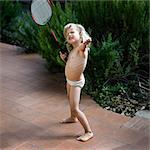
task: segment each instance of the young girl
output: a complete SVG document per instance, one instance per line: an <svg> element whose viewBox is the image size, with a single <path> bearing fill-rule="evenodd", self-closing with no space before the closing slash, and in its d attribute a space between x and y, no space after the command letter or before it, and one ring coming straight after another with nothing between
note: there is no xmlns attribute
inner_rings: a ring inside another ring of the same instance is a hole
<svg viewBox="0 0 150 150"><path fill-rule="evenodd" d="M84 134L76 139L82 141L86 141L92 138L93 137L93 133L91 129L88 121L85 115L80 109L79 107L81 90L83 87L85 83L85 79L83 73L85 69L87 62L88 57L89 45L91 41L91 39L85 30L83 26L79 24L69 23L64 28L64 37L66 38L67 44L67 48L70 52L68 58L66 62L65 70L65 74L67 83L67 94L70 106L71 116L68 118L62 121L62 123L74 123L78 121L79 120L85 131L85 134ZM63 61L65 61L67 56L67 55L60 52L60 56Z"/></svg>

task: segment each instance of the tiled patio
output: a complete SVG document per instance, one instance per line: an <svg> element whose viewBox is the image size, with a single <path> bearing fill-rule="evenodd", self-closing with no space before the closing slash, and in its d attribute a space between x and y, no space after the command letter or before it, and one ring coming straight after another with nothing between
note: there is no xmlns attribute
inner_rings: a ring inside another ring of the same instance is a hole
<svg viewBox="0 0 150 150"><path fill-rule="evenodd" d="M81 108L87 116L94 132L95 136L94 138L85 143L76 141L76 137L84 132L79 123L71 124L60 124L59 121L69 116L69 109L64 86L64 78L63 74L56 74L48 72L45 66L46 62L37 54L24 54L15 46L8 45L0 42L0 115L0 149L5 150L149 150L149 136L150 138L149 129L150 120L136 117L132 118L126 117L103 109L92 100L89 96L83 95L81 102Z"/></svg>

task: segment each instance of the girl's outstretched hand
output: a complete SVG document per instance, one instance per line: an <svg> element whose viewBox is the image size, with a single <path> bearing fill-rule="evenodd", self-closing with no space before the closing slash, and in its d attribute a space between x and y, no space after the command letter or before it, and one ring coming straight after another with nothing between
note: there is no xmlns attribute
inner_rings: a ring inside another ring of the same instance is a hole
<svg viewBox="0 0 150 150"><path fill-rule="evenodd" d="M84 42L80 44L79 49L79 50L84 51L86 47L86 46L92 41L89 39Z"/></svg>
<svg viewBox="0 0 150 150"><path fill-rule="evenodd" d="M85 46L89 44L91 41L89 38L88 40L87 40L83 43Z"/></svg>

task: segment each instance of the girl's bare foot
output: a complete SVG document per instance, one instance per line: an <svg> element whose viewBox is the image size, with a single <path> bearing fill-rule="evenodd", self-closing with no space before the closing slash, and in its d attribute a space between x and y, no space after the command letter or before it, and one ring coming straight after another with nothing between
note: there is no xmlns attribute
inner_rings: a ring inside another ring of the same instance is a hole
<svg viewBox="0 0 150 150"><path fill-rule="evenodd" d="M72 117L68 118L64 120L63 120L59 123L75 123L79 120L76 118L70 118Z"/></svg>
<svg viewBox="0 0 150 150"><path fill-rule="evenodd" d="M78 141L86 142L87 141L92 138L93 138L94 135L93 132L88 132L83 135L77 138Z"/></svg>

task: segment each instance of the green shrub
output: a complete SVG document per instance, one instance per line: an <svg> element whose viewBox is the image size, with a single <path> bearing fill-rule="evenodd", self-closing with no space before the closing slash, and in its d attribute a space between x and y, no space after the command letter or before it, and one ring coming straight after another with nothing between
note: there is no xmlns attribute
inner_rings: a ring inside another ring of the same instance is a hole
<svg viewBox="0 0 150 150"><path fill-rule="evenodd" d="M138 80L139 76L136 72L138 68L139 60L139 41L135 39L129 44L128 55L124 55L124 50L121 45L119 41L112 38L112 34L108 34L107 38L103 38L103 41L98 43L97 47L92 46L89 56L89 61L86 70L86 78L87 80L85 88L85 92L93 97L93 99L103 107L110 110L132 116L139 110L144 108L148 108L149 105L148 100L149 95L147 90L142 92L138 84L139 84ZM145 79L145 85L149 85L147 79ZM143 77L141 82L143 83Z"/></svg>
<svg viewBox="0 0 150 150"><path fill-rule="evenodd" d="M21 11L22 6L21 5L20 3L16 1L17 2L15 2L8 0L4 0L6 1L1 1L0 3L1 7L0 12L0 28L1 40L5 42L10 42L12 43L16 41L12 39L14 38L10 38L11 34L14 32L13 27L15 25L14 23L15 17L19 15Z"/></svg>
<svg viewBox="0 0 150 150"><path fill-rule="evenodd" d="M111 32L113 36L114 37L118 39L121 43L121 44L126 50L128 47L128 43L130 43L135 37L140 43L140 47L144 48L146 48L142 50L148 53L148 39L149 33L148 35L149 29L149 2L147 1L136 1L128 0L124 1L116 0L113 0L109 1L82 1L74 2L74 8L76 12L79 22L84 25L87 29L90 28L92 32L91 33L95 44L98 39L98 41L102 41L104 35L105 36Z"/></svg>
<svg viewBox="0 0 150 150"><path fill-rule="evenodd" d="M91 49L89 59L86 70L88 78L89 79L91 83L88 85L92 85L93 81L94 82L94 86L99 86L106 80L113 77L114 78L118 78L123 74L122 65L121 67L122 53L123 49L121 47L118 40L114 41L111 34L109 34L107 38L103 39L105 40L103 41L96 46L98 47L91 47Z"/></svg>
<svg viewBox="0 0 150 150"><path fill-rule="evenodd" d="M24 47L26 50L26 52L38 52L40 48L39 45L39 43L37 41L39 37L38 35L40 31L40 27L37 26L34 22L31 17L31 14L29 12L25 11L21 13L20 16L16 16L16 17L13 22L14 22L13 26L11 28L14 32L9 35L11 36L9 36L11 39L14 38L17 45Z"/></svg>

